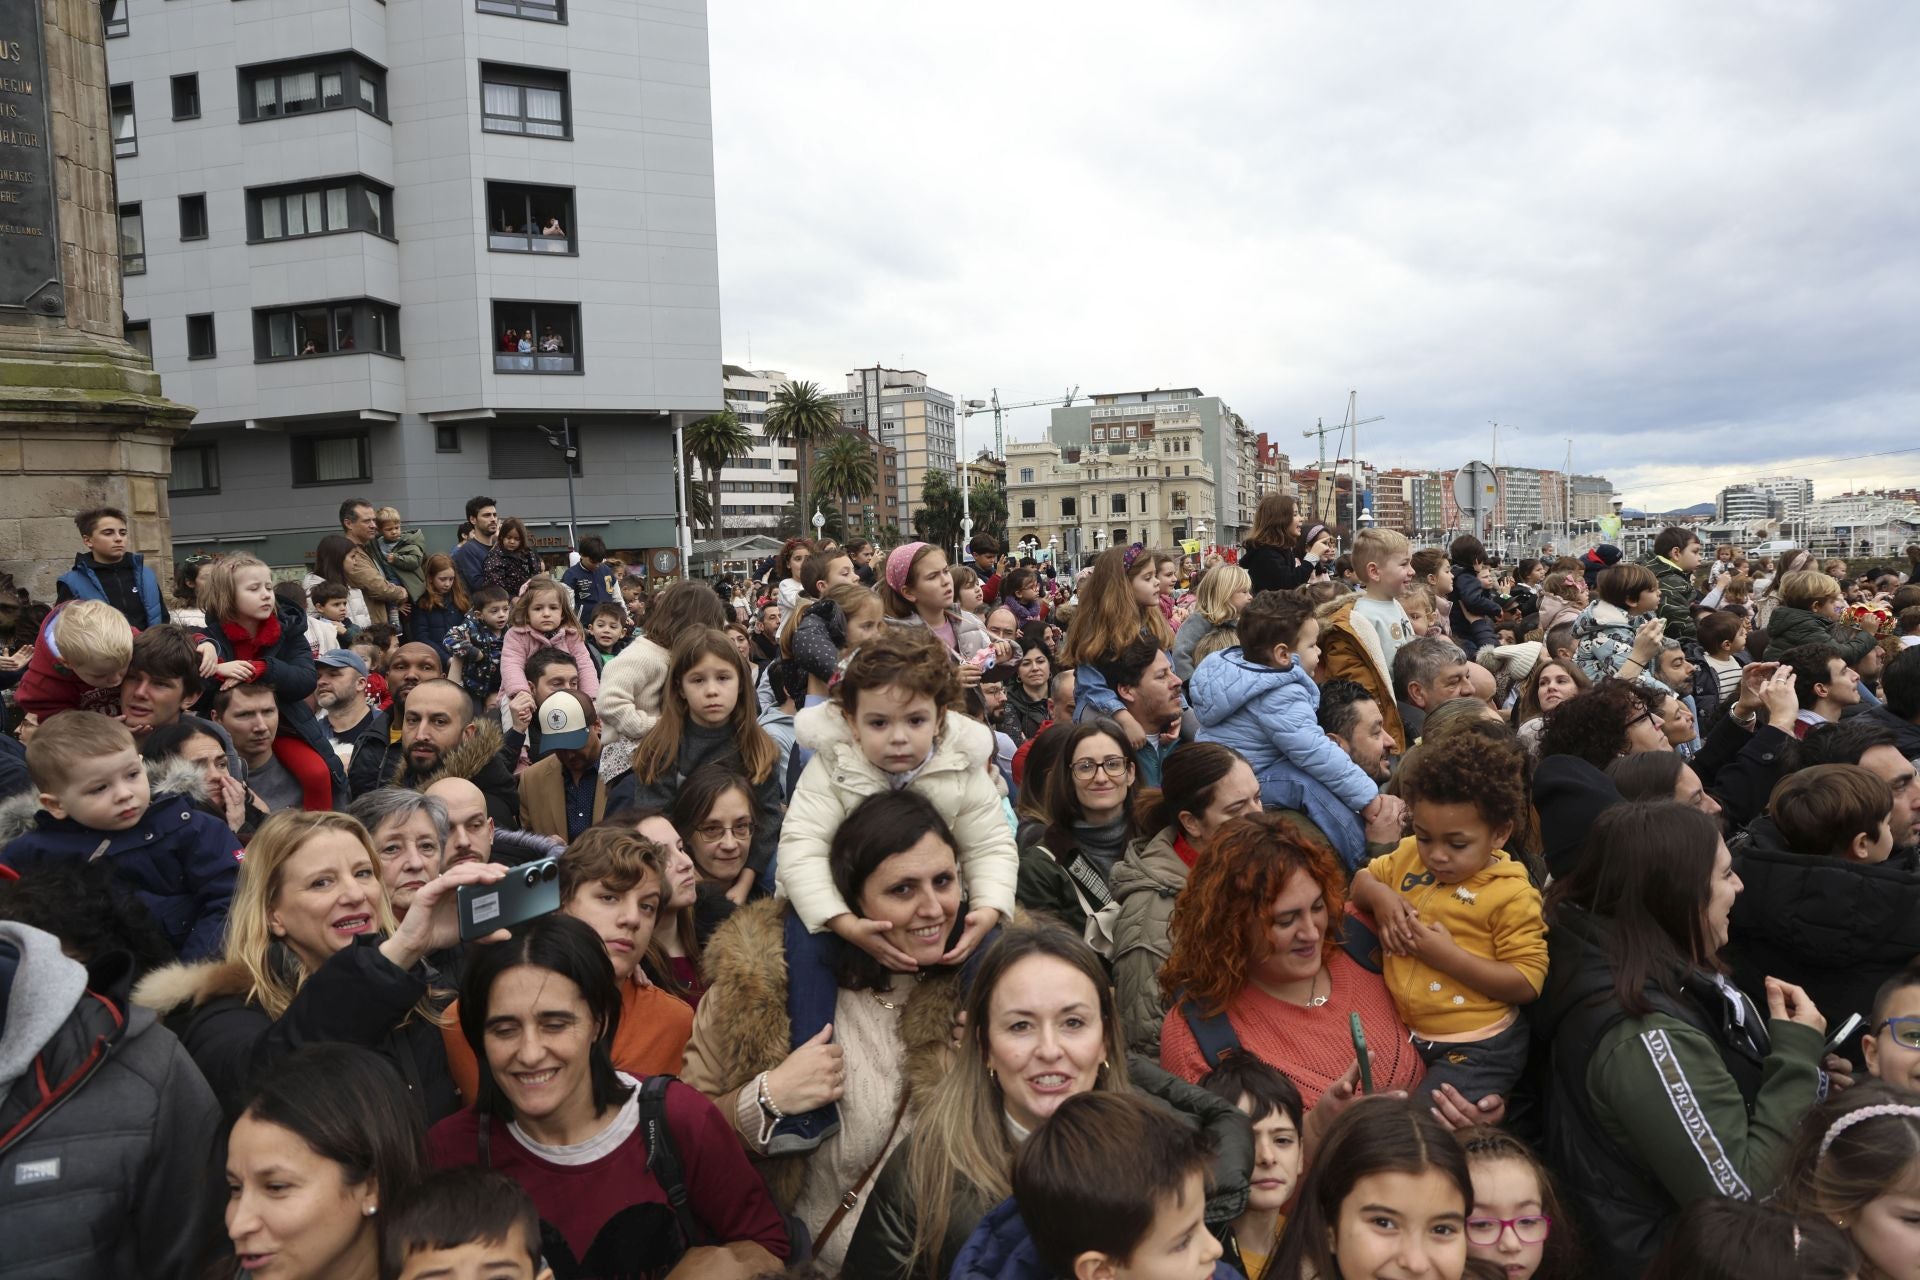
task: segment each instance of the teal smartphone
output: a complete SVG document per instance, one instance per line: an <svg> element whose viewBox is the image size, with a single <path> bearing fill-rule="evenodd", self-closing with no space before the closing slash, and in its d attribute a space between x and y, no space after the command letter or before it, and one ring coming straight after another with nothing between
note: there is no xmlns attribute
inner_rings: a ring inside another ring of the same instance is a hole
<svg viewBox="0 0 1920 1280"><path fill-rule="evenodd" d="M557 859L547 859L512 867L506 876L492 884L458 886L456 893L461 940L470 941L558 910L560 903Z"/></svg>
<svg viewBox="0 0 1920 1280"><path fill-rule="evenodd" d="M1359 1069L1359 1092L1370 1096L1375 1092L1366 1040L1359 1012L1353 1012L1350 1016L1350 1024L1351 1036Z"/></svg>

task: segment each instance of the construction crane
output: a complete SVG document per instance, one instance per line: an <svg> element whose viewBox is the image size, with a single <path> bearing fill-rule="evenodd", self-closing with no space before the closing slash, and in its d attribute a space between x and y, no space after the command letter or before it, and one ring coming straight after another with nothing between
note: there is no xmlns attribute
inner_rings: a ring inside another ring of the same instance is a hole
<svg viewBox="0 0 1920 1280"><path fill-rule="evenodd" d="M1330 513L1322 513L1318 507L1322 483L1327 481L1326 435L1338 432L1346 436L1352 471L1352 507L1355 528L1349 534L1357 533L1365 514L1362 508L1362 477L1357 440L1357 426L1385 420L1384 414L1357 420L1357 390L1350 391L1348 410L1344 422L1329 427L1317 418L1315 429L1304 431L1303 438L1318 438L1319 468L1316 479L1313 509L1316 519L1329 518ZM1337 512L1337 479L1328 484L1328 503L1333 512Z"/></svg>
<svg viewBox="0 0 1920 1280"><path fill-rule="evenodd" d="M1003 414L1010 411L1034 407L1053 406L1070 407L1077 397L1078 389L1077 384L1062 396L1004 404L999 401L996 387L989 401L975 399L964 401L962 405L962 438L964 439L965 420L974 414L991 408L994 416L995 442L994 457L1004 458Z"/></svg>

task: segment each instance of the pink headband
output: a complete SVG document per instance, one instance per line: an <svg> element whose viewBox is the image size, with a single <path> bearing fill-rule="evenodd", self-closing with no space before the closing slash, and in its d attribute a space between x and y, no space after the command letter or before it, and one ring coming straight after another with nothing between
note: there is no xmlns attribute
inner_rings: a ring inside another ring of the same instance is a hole
<svg viewBox="0 0 1920 1280"><path fill-rule="evenodd" d="M887 558L884 577L887 585L897 592L904 592L913 559L921 550L930 544L916 541L904 544L894 549Z"/></svg>

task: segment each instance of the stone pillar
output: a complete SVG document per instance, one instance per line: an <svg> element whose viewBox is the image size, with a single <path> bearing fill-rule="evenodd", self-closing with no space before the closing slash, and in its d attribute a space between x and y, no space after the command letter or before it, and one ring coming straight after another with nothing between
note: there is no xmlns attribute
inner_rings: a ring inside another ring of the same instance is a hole
<svg viewBox="0 0 1920 1280"><path fill-rule="evenodd" d="M71 517L90 506L120 506L130 517L132 547L144 555L164 586L170 577L171 543L166 489L172 444L184 433L195 411L165 399L151 364L124 340L112 134L99 0L0 0L0 567L41 601L52 601L56 581L80 548Z"/></svg>

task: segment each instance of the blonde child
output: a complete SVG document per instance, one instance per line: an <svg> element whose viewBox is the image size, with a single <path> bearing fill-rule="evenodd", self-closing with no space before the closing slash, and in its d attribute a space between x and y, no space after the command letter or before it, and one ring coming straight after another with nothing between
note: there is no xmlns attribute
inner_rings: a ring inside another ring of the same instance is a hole
<svg viewBox="0 0 1920 1280"><path fill-rule="evenodd" d="M1061 665L1076 669L1074 718L1077 722L1095 714L1115 719L1136 749L1147 742L1144 730L1122 704L1098 668L1110 663L1142 634L1150 638L1163 649L1172 649L1175 638L1159 605L1161 593L1155 553L1138 546L1110 549L1100 554L1079 592L1079 603L1061 651Z"/></svg>
<svg viewBox="0 0 1920 1280"><path fill-rule="evenodd" d="M1418 634L1399 597L1415 583L1410 544L1405 536L1391 529L1367 528L1356 536L1351 554L1362 586L1362 593L1342 600L1323 618L1321 679L1347 679L1359 683L1375 700L1398 749L1404 753L1407 744L1393 692L1392 665L1396 652Z"/></svg>
<svg viewBox="0 0 1920 1280"><path fill-rule="evenodd" d="M731 636L717 626L690 626L684 630L671 651L657 721L631 754L631 772L608 785L607 813L630 807L670 811L684 781L703 765L719 765L741 775L751 788L755 807L753 843L739 879L727 889L737 903L769 893L766 874L779 837L784 792L780 753L760 724L750 691L751 675ZM705 594L719 608L718 598L705 584L683 583L665 594L685 585Z"/></svg>
<svg viewBox="0 0 1920 1280"><path fill-rule="evenodd" d="M279 606L269 566L244 552L213 563L202 575L201 595L209 624L197 634L205 690L202 701L203 715L219 692L246 683L262 683L273 689L279 712L279 733L273 748L274 757L301 786L303 809L323 812L347 801L346 778L338 757L308 702L318 685L314 657L307 644L304 613Z"/></svg>
<svg viewBox="0 0 1920 1280"><path fill-rule="evenodd" d="M1517 1008L1536 999L1546 979L1547 953L1541 898L1525 867L1502 848L1524 816L1528 800L1522 747L1471 733L1450 738L1446 753L1422 752L1410 757L1395 780L1410 809L1414 834L1391 853L1375 858L1355 875L1352 889L1355 905L1372 914L1384 954L1383 978L1426 1066L1425 1089L1452 1084L1469 1098L1509 1094L1527 1061L1530 1033Z"/></svg>
<svg viewBox="0 0 1920 1280"><path fill-rule="evenodd" d="M1235 624L1240 611L1252 598L1252 583L1248 571L1238 566L1222 565L1206 572L1195 595L1194 609L1176 632L1172 655L1175 672L1182 681L1190 679L1194 669L1205 655L1199 651L1204 643L1208 654L1239 643Z"/></svg>
<svg viewBox="0 0 1920 1280"><path fill-rule="evenodd" d="M589 650L573 607L572 594L561 582L543 575L528 582L514 603L511 620L502 643L500 663L502 698L511 701L523 693L532 700L524 664L539 650L552 647L570 656L579 669L580 691L591 700L599 693L598 667Z"/></svg>
<svg viewBox="0 0 1920 1280"><path fill-rule="evenodd" d="M596 709L602 723L601 779L610 782L627 769L636 745L654 728L661 716L673 646L687 630L724 627L726 611L715 593L701 582L681 581L666 588L654 598L644 629L623 652L608 662L601 674Z"/></svg>
<svg viewBox="0 0 1920 1280"><path fill-rule="evenodd" d="M417 599L427 587L425 563L427 558L422 530L418 529L404 530L400 511L391 506L382 506L376 512L378 536L377 546L381 555L399 578L410 599Z"/></svg>
<svg viewBox="0 0 1920 1280"><path fill-rule="evenodd" d="M1415 637L1444 635L1443 625L1439 616L1436 600L1431 588L1416 580L1401 593L1400 602Z"/></svg>
<svg viewBox="0 0 1920 1280"><path fill-rule="evenodd" d="M1020 858L988 768L996 747L991 730L951 709L960 692L952 664L945 660L937 642L924 633L892 628L853 653L829 703L808 707L795 717L796 740L814 753L802 774L780 828L775 893L788 899L811 941L788 937L789 1009L795 1043L803 1043L833 1020L836 986L832 976L837 949L817 936L828 930L896 972L915 972L919 965L885 933L892 926L859 917L838 892L827 858L836 830L870 796L909 788L927 799L951 828L960 856L961 879L970 909L958 938L950 937L941 964L960 964L1013 909ZM800 1131L825 1123L817 1112L793 1119Z"/></svg>
<svg viewBox="0 0 1920 1280"><path fill-rule="evenodd" d="M111 713L117 710L120 687L131 659L134 631L120 610L105 601L77 600L58 605L45 619L16 692L18 710L43 722L65 711L94 710Z"/></svg>

